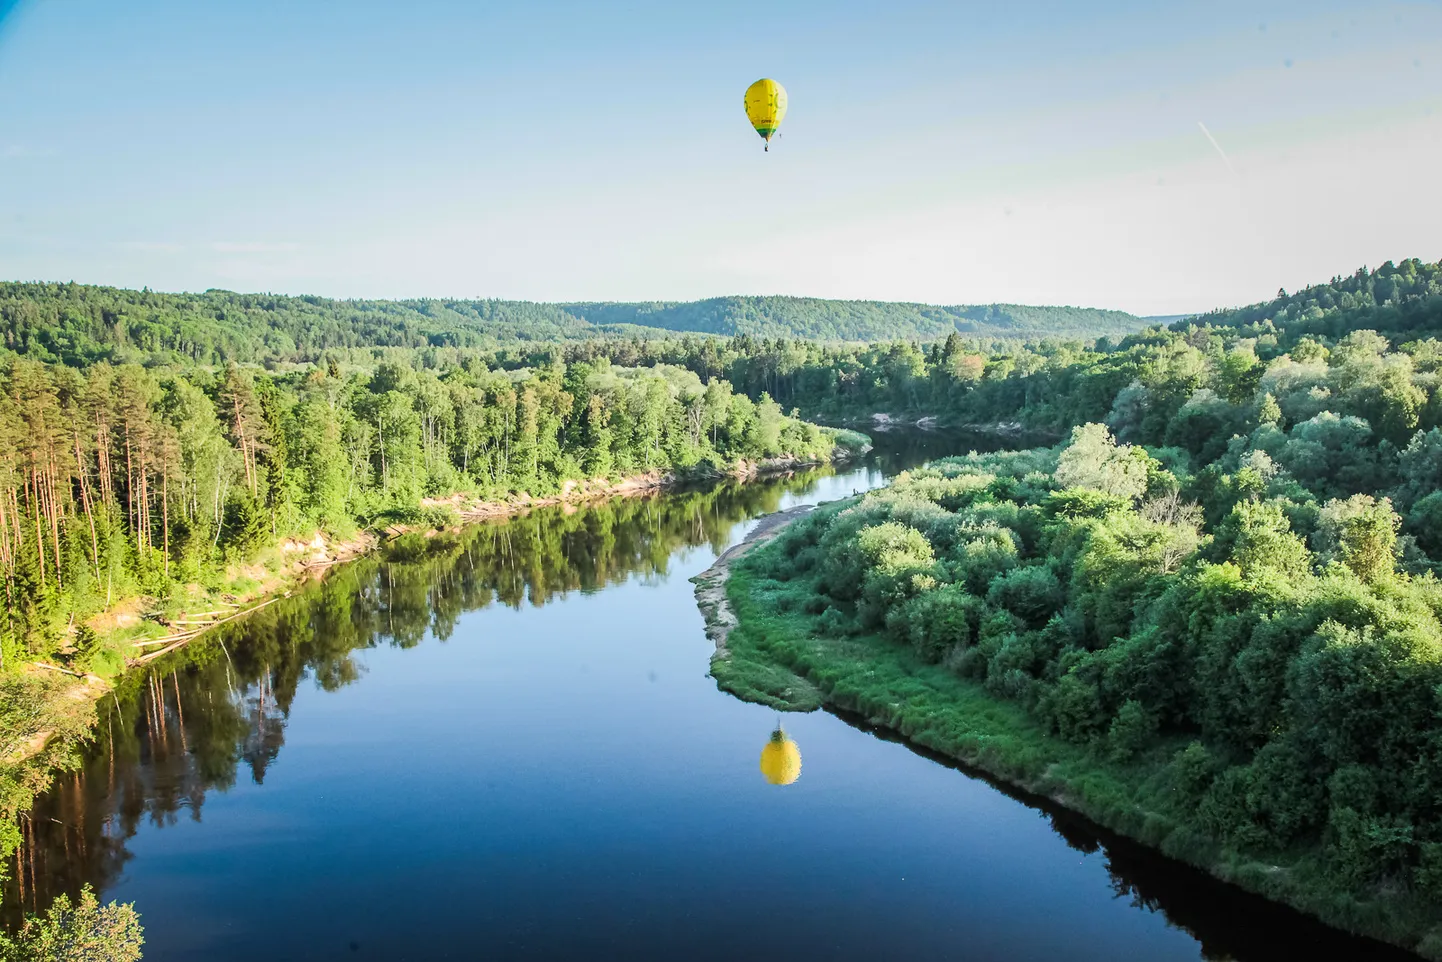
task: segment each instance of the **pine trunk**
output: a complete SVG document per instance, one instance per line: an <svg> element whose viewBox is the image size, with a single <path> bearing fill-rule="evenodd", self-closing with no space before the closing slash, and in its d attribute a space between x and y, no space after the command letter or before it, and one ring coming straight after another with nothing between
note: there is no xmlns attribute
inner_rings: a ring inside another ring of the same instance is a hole
<svg viewBox="0 0 1442 962"><path fill-rule="evenodd" d="M77 472L79 476L82 505L86 516L92 541L92 560L97 581L100 576L98 553L98 538L88 484L88 471L81 452L79 432L73 434Z"/></svg>

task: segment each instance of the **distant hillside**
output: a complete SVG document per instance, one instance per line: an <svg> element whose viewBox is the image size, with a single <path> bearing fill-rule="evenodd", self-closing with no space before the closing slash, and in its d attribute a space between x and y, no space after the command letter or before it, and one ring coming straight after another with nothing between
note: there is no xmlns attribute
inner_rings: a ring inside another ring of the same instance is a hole
<svg viewBox="0 0 1442 962"><path fill-rule="evenodd" d="M515 301L428 299L394 301L351 300L210 291L192 294L170 294L74 284L0 282L0 346L17 353L79 366L101 360L162 360L172 355L203 363L313 360L325 351L373 348L492 348L520 342L551 342L598 338L663 338L678 332L861 341L941 338L953 332L976 338L1040 339L1046 337L1085 339L1131 333L1148 322L1123 312L1079 308L1006 305L939 307L916 304L779 297L726 297L688 303L599 303L553 304Z"/></svg>
<svg viewBox="0 0 1442 962"><path fill-rule="evenodd" d="M733 296L681 303L578 303L561 305L564 309L597 325L624 324L723 335L785 336L819 340L871 341L897 339L938 339L954 333L980 338L1094 337L1130 333L1145 327L1150 322L1121 311L1068 307L1042 307L1002 304L971 306L934 306L914 303L840 300L776 296L764 297Z"/></svg>
<svg viewBox="0 0 1442 962"><path fill-rule="evenodd" d="M1203 326L1249 337L1272 337L1285 349L1304 337L1332 342L1356 330L1373 330L1399 344L1442 336L1442 263L1427 263L1415 258L1394 263L1390 261L1371 271L1363 267L1350 276L1341 277L1288 294L1284 289L1272 300L1240 308L1224 309L1185 318L1172 325L1174 331Z"/></svg>

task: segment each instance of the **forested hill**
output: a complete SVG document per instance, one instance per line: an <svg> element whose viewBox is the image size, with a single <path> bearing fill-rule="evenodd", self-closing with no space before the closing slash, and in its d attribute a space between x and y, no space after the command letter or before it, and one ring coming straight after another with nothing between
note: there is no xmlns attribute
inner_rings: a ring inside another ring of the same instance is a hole
<svg viewBox="0 0 1442 962"><path fill-rule="evenodd" d="M376 347L425 348L429 347L492 348L519 342L548 342L598 338L663 337L674 331L834 340L938 339L954 332L977 338L1036 339L1047 337L1086 339L1139 331L1147 322L1123 312L1075 308L1013 306L935 307L913 304L778 297L726 297L690 303L616 304L550 304L518 301L425 299L400 301L348 300L210 291L193 294L170 294L74 284L0 282L0 347L41 360L79 366L98 361L193 361L202 363L315 361L324 351Z"/></svg>
<svg viewBox="0 0 1442 962"><path fill-rule="evenodd" d="M1273 300L1235 309L1223 309L1178 320L1172 329L1209 328L1249 336L1276 337L1279 345L1286 349L1304 339L1337 340L1356 330L1372 330L1399 343L1442 335L1439 304L1442 300L1442 262L1429 263L1413 258L1394 263L1390 260L1372 271L1362 267L1350 276L1339 276L1288 295L1283 288Z"/></svg>
<svg viewBox="0 0 1442 962"><path fill-rule="evenodd" d="M1049 337L1088 339L1140 330L1150 322L1125 312L1088 308L1011 305L939 306L911 303L784 297L753 297L733 296L682 303L584 303L561 305L567 310L597 325L627 324L687 332L828 340L867 341L906 339L933 340L957 333L965 337L1038 339Z"/></svg>

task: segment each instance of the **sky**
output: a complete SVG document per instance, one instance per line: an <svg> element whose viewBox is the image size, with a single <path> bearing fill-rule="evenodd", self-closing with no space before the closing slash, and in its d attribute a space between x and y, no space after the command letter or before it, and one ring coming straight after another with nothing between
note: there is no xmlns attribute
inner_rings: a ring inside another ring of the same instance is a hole
<svg viewBox="0 0 1442 962"><path fill-rule="evenodd" d="M673 300L742 293L961 303L1074 304L1167 315L1247 303L1391 259L1442 259L1442 4L1305 0L914 2L677 3L247 0L0 0L0 279L73 281L162 290L239 290L349 297L490 297L544 300ZM769 154L744 119L742 92L763 75L787 86L791 109Z"/></svg>

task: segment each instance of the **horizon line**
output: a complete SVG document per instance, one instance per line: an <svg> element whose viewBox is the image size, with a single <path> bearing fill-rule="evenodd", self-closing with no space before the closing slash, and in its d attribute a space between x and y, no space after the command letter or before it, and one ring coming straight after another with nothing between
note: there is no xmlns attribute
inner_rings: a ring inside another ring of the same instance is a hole
<svg viewBox="0 0 1442 962"><path fill-rule="evenodd" d="M1251 305L1237 305L1171 313L1141 314L1116 307L1106 307L1073 303L1052 303L1016 301L959 301L949 302L856 297L835 297L807 294L733 292L685 299L549 299L479 295L465 296L427 294L423 295L371 297L259 290L246 291L214 286L199 290L163 290L145 285L139 288L77 280L15 279L0 279L0 285L42 285L73 286L178 296L198 296L212 293L293 298L319 298L343 303L372 302L397 303L427 301L499 302L563 307L587 305L602 306L634 306L643 305L676 306L739 298L805 300L844 303L899 305L935 308L1019 307L1101 311L1123 314L1140 319L1192 317L1218 310Z"/></svg>

